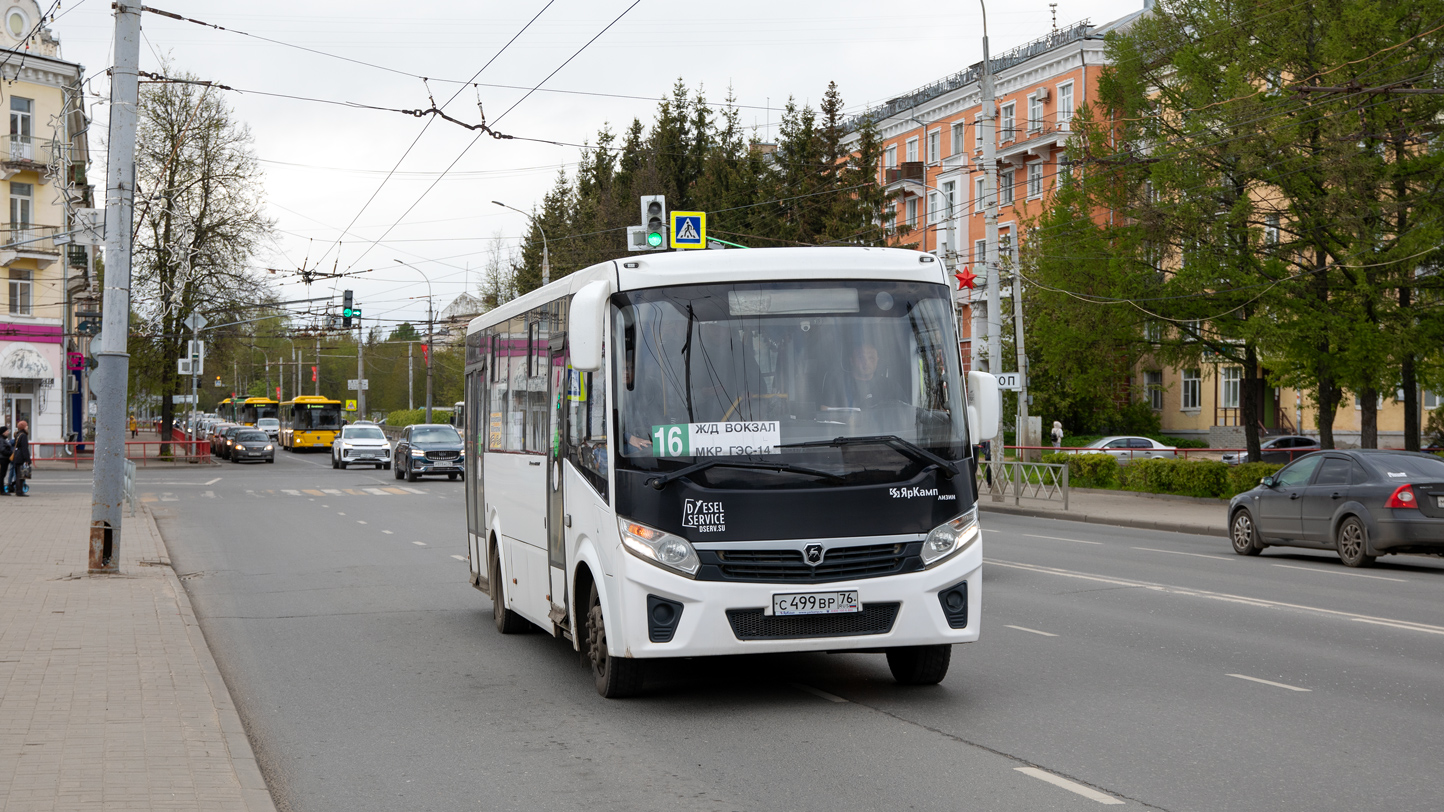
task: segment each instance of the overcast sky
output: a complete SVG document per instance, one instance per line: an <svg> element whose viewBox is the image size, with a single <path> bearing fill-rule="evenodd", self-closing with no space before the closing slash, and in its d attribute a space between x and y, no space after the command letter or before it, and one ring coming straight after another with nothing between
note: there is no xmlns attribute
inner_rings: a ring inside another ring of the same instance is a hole
<svg viewBox="0 0 1444 812"><path fill-rule="evenodd" d="M250 126L265 173L266 204L278 227L276 245L255 264L291 272L306 262L344 270L381 269L348 281L368 318L425 320L426 275L440 310L463 290L476 291L489 242L499 230L510 247L525 228L525 217L490 204L493 199L529 211L551 186L560 167L571 172L580 152L575 148L483 138L467 149L475 134L441 120L432 123L393 113L241 93L225 94L237 117ZM509 134L575 143L592 140L603 125L622 132L635 116L649 123L659 99L679 77L719 102L730 87L744 108L742 119L768 141L787 97L815 105L829 81L836 81L852 113L980 61L981 15L976 3L884 3L855 0L733 0L723 3L641 1L542 87L581 94L537 92L506 113L526 90L467 86L445 110L461 120L476 121L478 94L490 124ZM226 32L144 14L141 69L156 70L162 55L192 74L240 89L407 109L428 107L427 86L419 79L262 41L263 37L440 80L469 80L546 4L546 0L481 1L155 0L157 7L231 29ZM631 5L632 0L556 0L475 81L532 88ZM91 114L103 129L113 31L110 4L101 0L64 0L52 27L67 60L80 62L92 78ZM1053 18L1047 0L1015 0L991 5L990 46L996 54L1049 33ZM1143 0L1059 0L1056 15L1059 26L1084 18L1098 25L1135 11ZM294 274L272 277L286 300L331 294L332 284L316 282L310 293ZM429 87L439 103L451 98L460 84L434 80ZM90 178L102 190L104 155L98 155ZM458 156L463 156L434 188L426 190ZM405 161L397 161L427 127ZM620 94L636 100L583 94Z"/></svg>

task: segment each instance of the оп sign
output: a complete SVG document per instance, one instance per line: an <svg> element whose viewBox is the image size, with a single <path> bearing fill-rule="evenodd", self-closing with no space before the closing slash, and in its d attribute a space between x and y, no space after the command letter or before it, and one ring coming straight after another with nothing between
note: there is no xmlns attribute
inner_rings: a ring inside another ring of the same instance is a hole
<svg viewBox="0 0 1444 812"><path fill-rule="evenodd" d="M1006 372L997 374L1000 389L1011 391L1020 391L1022 383L1021 374L1016 372Z"/></svg>

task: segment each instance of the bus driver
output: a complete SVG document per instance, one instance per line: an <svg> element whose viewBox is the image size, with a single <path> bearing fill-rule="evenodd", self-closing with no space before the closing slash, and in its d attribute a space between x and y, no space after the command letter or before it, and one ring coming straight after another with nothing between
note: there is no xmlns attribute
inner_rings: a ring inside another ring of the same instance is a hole
<svg viewBox="0 0 1444 812"><path fill-rule="evenodd" d="M822 405L824 409L869 409L895 404L902 399L902 389L885 371L879 371L879 354L877 348L871 343L864 341L855 347L847 370L830 372L824 381Z"/></svg>

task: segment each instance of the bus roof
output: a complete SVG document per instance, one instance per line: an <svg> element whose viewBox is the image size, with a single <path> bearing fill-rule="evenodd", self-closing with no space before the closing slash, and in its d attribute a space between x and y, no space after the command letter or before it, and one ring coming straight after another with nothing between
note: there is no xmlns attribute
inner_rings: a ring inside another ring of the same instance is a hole
<svg viewBox="0 0 1444 812"><path fill-rule="evenodd" d="M568 294L597 279L609 280L618 291L674 285L840 279L904 281L947 284L945 266L929 254L907 249L858 247L798 247L739 250L707 250L638 254L591 266L530 292L472 320L467 329L471 333L523 313L539 305Z"/></svg>
<svg viewBox="0 0 1444 812"><path fill-rule="evenodd" d="M297 396L292 400L286 401L283 405L312 404L327 404L342 405L339 400L330 399L322 396L311 396L304 395Z"/></svg>
<svg viewBox="0 0 1444 812"><path fill-rule="evenodd" d="M278 403L277 401L268 397L248 397L243 402L247 405L259 405L274 404Z"/></svg>

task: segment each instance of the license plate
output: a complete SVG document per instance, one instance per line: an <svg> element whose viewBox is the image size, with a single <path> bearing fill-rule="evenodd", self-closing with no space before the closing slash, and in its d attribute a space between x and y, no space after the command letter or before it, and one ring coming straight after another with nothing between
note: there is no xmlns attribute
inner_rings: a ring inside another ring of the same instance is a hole
<svg viewBox="0 0 1444 812"><path fill-rule="evenodd" d="M810 593L776 594L772 596L772 614L778 616L847 613L862 612L857 591L846 591Z"/></svg>
<svg viewBox="0 0 1444 812"><path fill-rule="evenodd" d="M1438 507L1444 508L1444 496L1437 496Z"/></svg>

